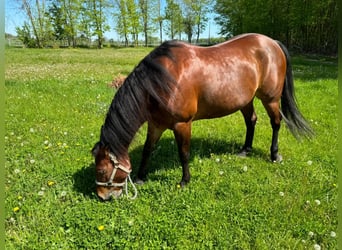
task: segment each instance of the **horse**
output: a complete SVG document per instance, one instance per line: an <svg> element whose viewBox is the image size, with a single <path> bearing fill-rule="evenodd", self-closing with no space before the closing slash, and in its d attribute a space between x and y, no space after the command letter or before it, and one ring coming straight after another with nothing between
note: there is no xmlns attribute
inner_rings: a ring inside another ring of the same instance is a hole
<svg viewBox="0 0 342 250"><path fill-rule="evenodd" d="M96 193L103 200L120 196L128 177L131 182L130 175L132 168L129 157L128 148L136 133L143 124L147 122L147 136L144 144L141 161L135 181L139 184L143 184L147 176L147 162L154 146L158 141L165 130L169 129L173 131L177 143L179 156L182 167L182 178L180 184L183 188L190 181L189 160L192 122L202 119L208 119L222 117L241 110L246 126L246 134L244 144L239 155L246 156L252 151L252 145L257 118L253 104L254 97L260 99L269 116L272 129L272 135L270 151L270 158L272 162L282 162L282 157L278 152L278 134L282 119L296 138L311 137L313 131L299 110L295 96L292 69L288 50L282 43L260 34L242 34L222 43L207 47L201 47L174 40L165 42L148 54L131 72L117 91L111 103L103 125L101 126L100 140L93 146L92 153L95 159L96 177Z"/></svg>

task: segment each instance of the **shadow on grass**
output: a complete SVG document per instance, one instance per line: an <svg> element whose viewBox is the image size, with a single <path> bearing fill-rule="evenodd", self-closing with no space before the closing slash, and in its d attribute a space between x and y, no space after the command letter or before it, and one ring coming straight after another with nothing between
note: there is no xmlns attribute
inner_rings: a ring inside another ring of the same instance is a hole
<svg viewBox="0 0 342 250"><path fill-rule="evenodd" d="M74 183L74 188L77 192L82 193L85 197L97 199L97 197L95 193L95 167L94 163L92 163L87 166L84 166L73 175Z"/></svg>
<svg viewBox="0 0 342 250"><path fill-rule="evenodd" d="M155 147L148 163L148 180L155 180L151 175L155 172L162 169L173 169L180 168L181 164L178 155L178 151L174 138L162 138ZM243 145L233 140L222 140L207 138L192 138L191 145L190 164L193 162L195 157L203 159L212 157L212 154L218 155L223 154L232 155L236 155ZM87 166L85 166L74 174L74 188L76 191L81 193L86 197L97 199L95 192L95 167L93 162ZM131 163L133 167L132 175L133 179L137 174L142 154L143 144L130 151ZM249 157L258 158L261 160L269 162L268 157L268 151L255 148ZM159 179L158 181L164 181Z"/></svg>

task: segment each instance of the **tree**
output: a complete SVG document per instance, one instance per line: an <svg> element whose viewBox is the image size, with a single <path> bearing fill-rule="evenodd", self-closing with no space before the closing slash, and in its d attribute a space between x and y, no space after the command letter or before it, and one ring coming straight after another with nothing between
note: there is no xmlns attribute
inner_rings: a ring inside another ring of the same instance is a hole
<svg viewBox="0 0 342 250"><path fill-rule="evenodd" d="M248 32L252 32L263 33L283 42L289 47L299 49L306 52L333 53L337 53L337 45L338 41L337 34L337 19L337 0L328 0L323 2L319 0L311 0L307 1L297 0L269 0L265 1L257 0L242 0L238 1L228 0L216 0L215 9L219 15L215 20L221 27L221 34L227 36L235 35Z"/></svg>
<svg viewBox="0 0 342 250"><path fill-rule="evenodd" d="M63 40L67 39L68 43L68 46L76 47L76 40L79 20L80 16L81 4L80 0L52 0L49 10L48 14L50 18L50 21L54 31L54 35L57 40Z"/></svg>
<svg viewBox="0 0 342 250"><path fill-rule="evenodd" d="M106 0L85 0L83 5L85 5L83 9L86 19L88 19L89 23L89 27L92 33L92 35L97 37L97 45L98 49L103 47L104 36L104 32L109 30L110 28L108 24L107 26L106 20L106 16L105 11L109 6L109 2Z"/></svg>
<svg viewBox="0 0 342 250"><path fill-rule="evenodd" d="M114 5L114 8L118 11L114 11L114 19L116 19L116 25L115 29L118 34L124 37L126 48L128 45L128 38L129 30L128 15L125 2L127 1L123 0L116 0L116 5Z"/></svg>
<svg viewBox="0 0 342 250"><path fill-rule="evenodd" d="M182 11L179 4L174 0L167 0L166 2L167 4L165 10L165 20L167 20L167 24L165 28L166 33L168 34L171 39L174 39L177 34L179 35L179 41L180 39L183 28L183 22Z"/></svg>
<svg viewBox="0 0 342 250"><path fill-rule="evenodd" d="M116 30L117 31L119 35L124 36L125 40L125 45L128 46L128 35L130 34L135 45L136 46L138 45L138 41L139 33L143 30L141 25L140 20L141 15L139 11L138 6L134 0L116 0L116 10L115 17L117 21Z"/></svg>
<svg viewBox="0 0 342 250"><path fill-rule="evenodd" d="M27 16L30 21L30 24L33 31L33 35L36 42L36 47L41 48L47 45L47 41L51 40L52 38L52 30L50 24L49 19L46 14L46 5L44 0L37 0L33 1L27 0L22 0L22 7ZM23 27L23 29L28 29L28 25L27 27Z"/></svg>
<svg viewBox="0 0 342 250"><path fill-rule="evenodd" d="M22 27L16 27L17 37L18 35L19 40L21 40L25 46L29 48L33 48L36 47L36 42L34 38L32 37L29 24L25 21Z"/></svg>
<svg viewBox="0 0 342 250"><path fill-rule="evenodd" d="M192 37L195 32L196 35L196 43L198 43L200 34L203 32L206 26L208 20L207 15L209 11L212 1L210 0L183 0L184 12L185 12L184 17L184 30L188 37L188 42L192 42Z"/></svg>

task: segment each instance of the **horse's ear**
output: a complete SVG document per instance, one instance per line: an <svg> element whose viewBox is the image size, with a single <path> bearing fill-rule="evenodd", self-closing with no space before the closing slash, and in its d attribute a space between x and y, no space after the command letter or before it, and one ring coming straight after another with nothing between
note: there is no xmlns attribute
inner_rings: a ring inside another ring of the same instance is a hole
<svg viewBox="0 0 342 250"><path fill-rule="evenodd" d="M92 150L91 151L92 154L95 158L98 153L100 148L100 142L97 142L94 146Z"/></svg>

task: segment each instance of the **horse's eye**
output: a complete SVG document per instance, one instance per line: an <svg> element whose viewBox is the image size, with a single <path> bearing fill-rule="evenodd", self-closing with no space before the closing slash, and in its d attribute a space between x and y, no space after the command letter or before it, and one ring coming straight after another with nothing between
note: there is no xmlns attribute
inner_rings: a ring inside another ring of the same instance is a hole
<svg viewBox="0 0 342 250"><path fill-rule="evenodd" d="M98 170L97 173L101 175L105 175L106 174L106 170L102 169L100 170Z"/></svg>

